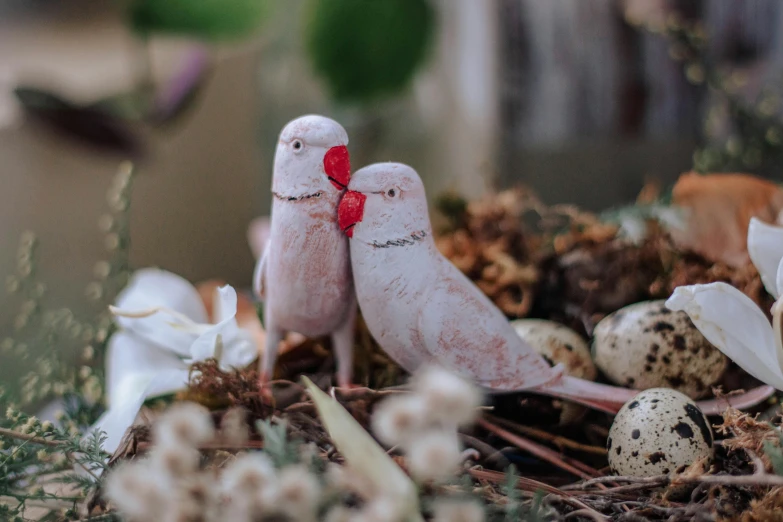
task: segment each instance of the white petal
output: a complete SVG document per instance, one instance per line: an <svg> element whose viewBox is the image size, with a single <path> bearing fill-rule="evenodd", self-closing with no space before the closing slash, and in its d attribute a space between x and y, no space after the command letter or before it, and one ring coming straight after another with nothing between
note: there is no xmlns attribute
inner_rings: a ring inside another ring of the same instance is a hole
<svg viewBox="0 0 783 522"><path fill-rule="evenodd" d="M773 333L775 342L777 359L778 359L778 365L783 369L783 299L778 299L773 305L771 310L772 316Z"/></svg>
<svg viewBox="0 0 783 522"><path fill-rule="evenodd" d="M217 289L215 293L215 300L213 304L213 313L216 319L221 319L217 324L208 326L202 334L191 344L190 353L191 361L201 361L215 356L215 347L219 335L224 349L220 355L220 365L224 369L245 367L257 357L257 348L251 335L240 328L236 322L237 304L237 296L235 290L229 284Z"/></svg>
<svg viewBox="0 0 783 522"><path fill-rule="evenodd" d="M781 295L783 295L783 272L781 272L781 268L783 268L783 259L782 257L780 263L778 266L776 277L776 282L775 282L777 293L776 300ZM776 294L770 294L774 296Z"/></svg>
<svg viewBox="0 0 783 522"><path fill-rule="evenodd" d="M763 382L783 390L783 374L777 360L776 347L772 327L764 314L752 300L735 288L725 283L717 283L677 287L665 305L672 310L686 312L694 324L709 341L747 372Z"/></svg>
<svg viewBox="0 0 783 522"><path fill-rule="evenodd" d="M112 453L118 448L127 429L132 426L144 402L149 398L173 392L182 389L187 385L189 374L188 369L172 369L162 371L156 374L129 374L118 384L117 389L122 394L117 396L118 400L108 409L88 431L92 432L98 430L105 432L107 437L103 447L108 453Z"/></svg>
<svg viewBox="0 0 783 522"><path fill-rule="evenodd" d="M213 322L217 324L231 318L235 318L237 311L237 295L235 290L229 284L215 289L213 300Z"/></svg>
<svg viewBox="0 0 783 522"><path fill-rule="evenodd" d="M215 349L219 335L223 346L222 354L220 354L220 366L224 369L245 367L257 357L257 348L251 335L238 327L235 318L232 317L222 323L212 326L195 340L190 349L191 357L188 362L202 361L216 356Z"/></svg>
<svg viewBox="0 0 783 522"><path fill-rule="evenodd" d="M116 303L117 308L132 311L146 310L157 307L168 308L185 316L197 323L208 323L207 313L197 290L191 284L179 276L163 270L148 268L136 271L128 285L118 297ZM115 320L122 328L131 331L164 349L175 352L183 356L188 355L190 346L196 336L185 330L171 327L172 318L169 314L157 313L148 317L136 318L119 317Z"/></svg>
<svg viewBox="0 0 783 522"><path fill-rule="evenodd" d="M230 344L224 344L223 352L220 358L220 366L225 369L232 368L240 369L245 367L258 357L258 348L255 341L250 333L240 329L236 338Z"/></svg>
<svg viewBox="0 0 783 522"><path fill-rule="evenodd" d="M133 374L147 374L152 376L162 370L175 369L186 369L187 365L179 358L170 352L165 351L143 339L129 332L120 331L112 335L108 343L106 359L106 379L107 399L110 406L114 404L118 398L123 398L123 392L118 388L125 376Z"/></svg>
<svg viewBox="0 0 783 522"><path fill-rule="evenodd" d="M770 225L754 217L752 217L749 224L747 246L750 257L753 263L758 270L765 287L770 294L777 298L781 295L777 283L778 268L783 258L783 227Z"/></svg>

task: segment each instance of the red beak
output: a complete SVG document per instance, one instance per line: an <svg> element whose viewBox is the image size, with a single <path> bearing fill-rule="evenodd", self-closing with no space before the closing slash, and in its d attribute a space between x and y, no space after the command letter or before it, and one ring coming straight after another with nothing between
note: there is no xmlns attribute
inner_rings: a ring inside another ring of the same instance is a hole
<svg viewBox="0 0 783 522"><path fill-rule="evenodd" d="M337 146L329 149L324 157L324 170L330 181L338 190L342 190L346 189L350 179L350 160L348 150L346 146Z"/></svg>
<svg viewBox="0 0 783 522"><path fill-rule="evenodd" d="M359 192L349 190L343 196L338 208L338 224L341 230L343 230L349 238L353 236L353 227L362 220L366 195Z"/></svg>

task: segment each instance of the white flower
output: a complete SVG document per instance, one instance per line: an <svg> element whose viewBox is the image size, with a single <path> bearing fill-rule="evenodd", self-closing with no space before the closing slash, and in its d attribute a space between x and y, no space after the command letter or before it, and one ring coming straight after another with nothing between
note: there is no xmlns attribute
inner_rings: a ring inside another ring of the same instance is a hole
<svg viewBox="0 0 783 522"><path fill-rule="evenodd" d="M336 505L328 511L324 518L324 522L352 522L352 517L355 516L353 510L341 505Z"/></svg>
<svg viewBox="0 0 783 522"><path fill-rule="evenodd" d="M285 467L280 473L274 500L275 507L281 512L287 515L293 520L304 522L316 519L316 511L320 501L321 487L316 477L303 466L299 465Z"/></svg>
<svg viewBox="0 0 783 522"><path fill-rule="evenodd" d="M201 455L199 451L193 447L182 444L180 445L168 444L166 445L154 445L148 455L151 470L171 479L176 479L185 475L195 472L199 465L201 459Z"/></svg>
<svg viewBox="0 0 783 522"><path fill-rule="evenodd" d="M715 346L747 372L763 382L783 391L783 341L781 337L781 316L783 312L783 299L778 298L783 294L783 271L780 266L783 255L783 228L767 225L754 218L750 223L748 237L748 251L761 276L762 281L769 292L778 299L772 308L773 321L771 326L762 310L746 295L732 286L722 282L678 287L665 304L671 310L686 312L700 332Z"/></svg>
<svg viewBox="0 0 783 522"><path fill-rule="evenodd" d="M440 500L435 503L433 507L434 514L433 518L433 522L483 522L485 518L484 510L480 504L474 501L464 500Z"/></svg>
<svg viewBox="0 0 783 522"><path fill-rule="evenodd" d="M238 455L235 460L224 469L222 476L222 491L228 495L244 495L251 496L256 495L264 489L274 484L277 480L277 473L271 460L266 454L259 452Z"/></svg>
<svg viewBox="0 0 783 522"><path fill-rule="evenodd" d="M210 324L207 311L197 289L181 277L163 270L147 268L136 271L129 284L118 297L113 311L120 330L110 338L106 362L107 395L109 408L92 428L105 431L108 437L103 448L110 453L116 450L125 432L134 422L144 402L149 398L175 392L185 387L188 381L189 364L216 356L224 369L245 367L258 356L257 344L251 332L237 325L237 293L228 285L217 288L213 297L213 316L215 324Z"/></svg>
<svg viewBox="0 0 783 522"><path fill-rule="evenodd" d="M477 388L469 382L455 374L437 366L421 368L412 379L413 390L424 399L428 411L433 421L449 424L464 425L469 424L477 417L477 409L481 404L482 399L481 394Z"/></svg>
<svg viewBox="0 0 783 522"><path fill-rule="evenodd" d="M375 434L382 442L391 446L404 443L424 429L428 421L429 412L425 400L418 395L412 394L389 397L382 401L376 408L371 418L372 427Z"/></svg>
<svg viewBox="0 0 783 522"><path fill-rule="evenodd" d="M174 492L169 481L163 480L160 474L152 473L146 462L134 462L123 464L111 472L107 478L105 490L107 498L113 502L121 513L131 521L151 520L159 513L167 509L170 504L170 500Z"/></svg>
<svg viewBox="0 0 783 522"><path fill-rule="evenodd" d="M247 410L237 407L228 410L223 416L221 420L220 435L222 439L230 444L240 445L246 442L250 436L249 428L247 424Z"/></svg>
<svg viewBox="0 0 783 522"><path fill-rule="evenodd" d="M461 453L457 433L453 431L441 431L431 430L421 434L412 440L406 452L406 462L412 476L420 482L433 481L438 482L453 476L461 460Z"/></svg>
<svg viewBox="0 0 783 522"><path fill-rule="evenodd" d="M394 499L387 496L377 496L372 499L358 512L353 514L349 520L352 522L400 522L405 520L405 514L398 502Z"/></svg>
<svg viewBox="0 0 783 522"><path fill-rule="evenodd" d="M751 218L749 225L747 245L750 258L760 274L761 279L767 291L777 299L781 294L780 289L783 285L783 281L777 281L780 275L779 266L783 257L783 227L766 224L756 218Z"/></svg>
<svg viewBox="0 0 783 522"><path fill-rule="evenodd" d="M215 435L214 425L207 409L199 404L188 402L182 402L171 406L161 417L154 427L154 440L157 445L168 446L186 446L194 448L201 444L211 441Z"/></svg>

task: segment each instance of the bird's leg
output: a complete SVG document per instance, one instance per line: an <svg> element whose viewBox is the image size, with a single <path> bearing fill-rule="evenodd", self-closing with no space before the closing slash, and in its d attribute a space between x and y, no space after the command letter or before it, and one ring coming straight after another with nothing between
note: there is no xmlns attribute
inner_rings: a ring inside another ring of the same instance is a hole
<svg viewBox="0 0 783 522"><path fill-rule="evenodd" d="M352 379L353 375L353 354L355 334L355 329L357 309L355 301L350 307L345 320L341 326L333 332L331 338L333 349L335 354L337 369L337 383L340 388L349 388L353 387Z"/></svg>
<svg viewBox="0 0 783 522"><path fill-rule="evenodd" d="M285 335L285 331L276 326L272 314L267 314L265 318L266 325L266 332L265 347L259 365L259 388L262 396L266 396L271 395L271 390L267 389L266 385L270 381L273 374L278 352L279 346Z"/></svg>

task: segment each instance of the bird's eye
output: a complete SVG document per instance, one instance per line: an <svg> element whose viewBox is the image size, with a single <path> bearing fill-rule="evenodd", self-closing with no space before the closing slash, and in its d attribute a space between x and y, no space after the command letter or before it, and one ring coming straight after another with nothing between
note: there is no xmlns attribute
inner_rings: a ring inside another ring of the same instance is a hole
<svg viewBox="0 0 783 522"><path fill-rule="evenodd" d="M293 141L292 146L293 150L297 153L302 151L304 147L304 146L301 140L297 140Z"/></svg>
<svg viewBox="0 0 783 522"><path fill-rule="evenodd" d="M396 196L396 192L395 189L392 188L387 191L387 195L392 198Z"/></svg>

